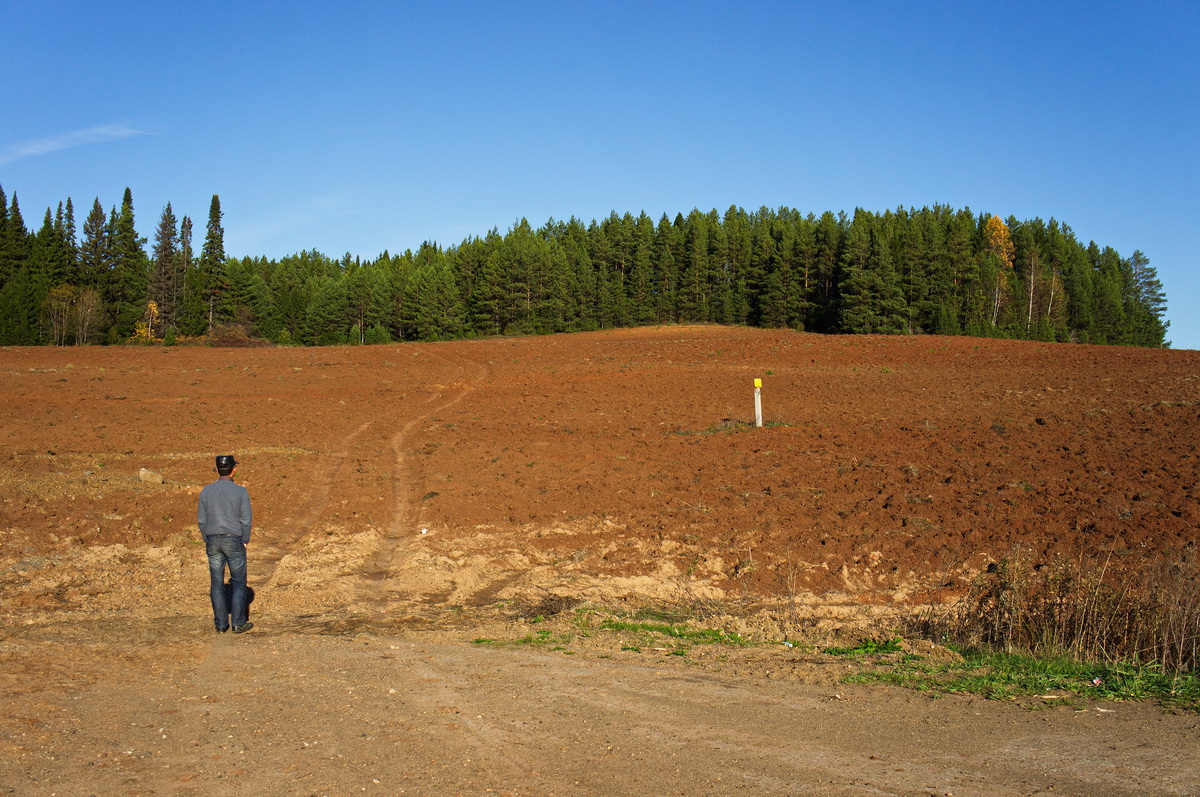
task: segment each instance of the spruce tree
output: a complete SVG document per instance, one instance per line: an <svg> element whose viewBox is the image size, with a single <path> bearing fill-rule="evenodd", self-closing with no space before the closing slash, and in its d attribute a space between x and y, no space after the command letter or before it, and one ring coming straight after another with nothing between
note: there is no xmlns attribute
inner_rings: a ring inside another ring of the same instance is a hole
<svg viewBox="0 0 1200 797"><path fill-rule="evenodd" d="M179 313L177 302L181 293L177 281L180 275L179 262L180 255L178 237L177 222L169 201L162 212L155 236L155 242L152 252L152 264L150 284L150 298L156 303L161 329L152 331L164 333L169 329L178 331Z"/></svg>
<svg viewBox="0 0 1200 797"><path fill-rule="evenodd" d="M596 268L588 250L588 236L586 228L574 216L566 225L561 243L562 255L565 259L574 298L573 305L574 328L580 330L593 330L599 328L598 313L598 289Z"/></svg>
<svg viewBox="0 0 1200 797"><path fill-rule="evenodd" d="M679 266L677 256L681 249L682 243L679 233L679 228L672 224L665 213L661 217L655 231L654 252L654 267L656 286L655 290L657 318L658 323L673 323L678 320Z"/></svg>
<svg viewBox="0 0 1200 797"><path fill-rule="evenodd" d="M1100 251L1094 242L1089 245L1089 255L1095 272L1093 316L1094 322L1092 342L1115 345L1127 344L1127 322L1124 297L1123 263L1118 253L1109 246Z"/></svg>
<svg viewBox="0 0 1200 797"><path fill-rule="evenodd" d="M371 267L358 267L348 272L345 276L348 315L358 330L358 340L351 343L363 343L368 330L383 323L386 318L389 304L389 291L385 276L381 268Z"/></svg>
<svg viewBox="0 0 1200 797"><path fill-rule="evenodd" d="M0 288L4 287L14 273L7 245L8 206L7 198L2 186L0 186Z"/></svg>
<svg viewBox="0 0 1200 797"><path fill-rule="evenodd" d="M417 293L420 298L414 321L414 330L417 338L423 340L444 340L461 336L463 329L463 310L452 270L444 257L427 259L421 266L416 276Z"/></svg>
<svg viewBox="0 0 1200 797"><path fill-rule="evenodd" d="M69 196L65 203L64 226L64 234L70 250L72 260L77 266L78 260L78 248L77 233L73 202Z"/></svg>
<svg viewBox="0 0 1200 797"><path fill-rule="evenodd" d="M843 217L835 217L831 211L825 211L816 223L814 232L815 242L815 291L813 299L813 322L812 331L823 332L830 332L837 328L837 316L839 309L838 263L841 259Z"/></svg>
<svg viewBox="0 0 1200 797"><path fill-rule="evenodd" d="M57 223L53 217L47 208L42 226L32 238L30 254L30 267L31 271L47 291L54 286L69 283L75 275L70 253L65 237L65 230L61 220L61 212Z"/></svg>
<svg viewBox="0 0 1200 797"><path fill-rule="evenodd" d="M808 330L811 326L813 277L815 262L815 243L813 218L794 213L790 223L791 233L785 236L785 242L790 242L790 250L785 254L794 276L794 288L787 296L787 326L799 330Z"/></svg>
<svg viewBox="0 0 1200 797"><path fill-rule="evenodd" d="M147 293L149 277L149 262L143 247L147 239L139 237L136 231L131 190L126 187L120 210L110 213L109 230L111 265L104 288L104 297L113 323L109 330L109 343L124 340L133 335L137 322L143 319L147 310Z"/></svg>
<svg viewBox="0 0 1200 797"><path fill-rule="evenodd" d="M349 326L347 319L347 307L345 287L341 276L325 277L317 286L307 309L305 329L303 340L312 345L324 346L346 344Z"/></svg>
<svg viewBox="0 0 1200 797"><path fill-rule="evenodd" d="M899 334L907 331L907 310L891 259L890 249L880 222L869 213L859 210L847 231L844 252L841 264L843 289L839 324L842 331L852 333Z"/></svg>
<svg viewBox="0 0 1200 797"><path fill-rule="evenodd" d="M199 336L205 334L208 328L208 305L206 300L203 277L193 246L194 224L190 217L184 215L180 221L179 246L179 255L180 265L183 270L182 287L182 299L178 301L180 329L186 336Z"/></svg>
<svg viewBox="0 0 1200 797"><path fill-rule="evenodd" d="M210 203L206 232L199 260L200 295L206 316L204 332L208 332L216 325L228 323L232 320L232 307L229 284L225 270L224 234L219 196L214 194Z"/></svg>
<svg viewBox="0 0 1200 797"><path fill-rule="evenodd" d="M84 223L82 241L80 246L79 269L80 285L99 290L106 280L110 269L112 256L106 214L97 197Z"/></svg>
<svg viewBox="0 0 1200 797"><path fill-rule="evenodd" d="M41 300L45 294L36 277L30 270L29 258L31 246L29 234L24 224L15 191L0 230L0 266L4 273L4 281L0 293L0 345L34 345L38 336L37 321Z"/></svg>
<svg viewBox="0 0 1200 797"><path fill-rule="evenodd" d="M12 278L26 266L30 251L30 235L24 223L15 191L7 209L2 230L4 239L0 241L0 260L4 261L3 267L8 279Z"/></svg>
<svg viewBox="0 0 1200 797"><path fill-rule="evenodd" d="M702 322L710 320L712 311L712 289L710 273L707 217L694 210L687 220L682 257L679 294L680 314L681 320L689 322Z"/></svg>
<svg viewBox="0 0 1200 797"><path fill-rule="evenodd" d="M37 282L30 273L28 264L23 264L0 290L0 345L33 345L38 342L37 313L41 299Z"/></svg>

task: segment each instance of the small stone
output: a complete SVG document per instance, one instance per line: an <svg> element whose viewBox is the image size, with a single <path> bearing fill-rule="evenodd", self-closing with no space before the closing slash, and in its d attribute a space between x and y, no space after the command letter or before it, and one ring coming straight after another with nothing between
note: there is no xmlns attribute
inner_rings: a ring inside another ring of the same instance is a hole
<svg viewBox="0 0 1200 797"><path fill-rule="evenodd" d="M145 468L141 468L139 472L139 479L143 482L158 484L164 484L164 479L161 474L149 470Z"/></svg>

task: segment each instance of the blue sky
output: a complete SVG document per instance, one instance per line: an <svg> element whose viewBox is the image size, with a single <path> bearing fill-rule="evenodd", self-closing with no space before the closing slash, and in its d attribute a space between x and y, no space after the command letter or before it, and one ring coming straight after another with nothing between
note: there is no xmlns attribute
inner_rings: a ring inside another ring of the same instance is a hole
<svg viewBox="0 0 1200 797"><path fill-rule="evenodd" d="M198 248L212 194L221 196L228 254L276 257L306 249L369 256L417 247L424 239L453 244L527 217L535 226L550 218L591 220L615 211L651 214L784 205L807 212L943 204L1021 218L1058 218L1086 241L1147 254L1167 289L1173 346L1200 349L1200 275L1192 242L1200 212L1200 2L929 3L681 2L221 2L195 3L8 0L0 8L6 78L0 87L0 187L18 196L27 225L37 227L46 208L72 196L80 223L95 197L108 209L131 187L140 234L150 238L165 204L196 222Z"/></svg>

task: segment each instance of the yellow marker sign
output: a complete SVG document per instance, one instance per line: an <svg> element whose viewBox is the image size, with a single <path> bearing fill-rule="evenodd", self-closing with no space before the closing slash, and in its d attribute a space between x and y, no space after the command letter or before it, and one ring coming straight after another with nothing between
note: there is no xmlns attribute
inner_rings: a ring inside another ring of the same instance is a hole
<svg viewBox="0 0 1200 797"><path fill-rule="evenodd" d="M754 381L754 386L757 390L757 388L761 388L762 384L762 380L760 378L756 378Z"/></svg>

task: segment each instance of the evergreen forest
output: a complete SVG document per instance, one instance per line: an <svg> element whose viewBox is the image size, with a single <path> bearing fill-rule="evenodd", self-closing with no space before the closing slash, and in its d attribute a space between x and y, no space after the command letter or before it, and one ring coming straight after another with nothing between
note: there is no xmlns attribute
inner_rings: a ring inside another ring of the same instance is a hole
<svg viewBox="0 0 1200 797"><path fill-rule="evenodd" d="M1159 347L1167 344L1166 297L1155 270L1139 250L1125 257L1111 248L1078 241L1069 226L1055 220L1019 220L938 205L916 209L807 214L789 208L690 212L673 218L613 213L601 221L550 220L536 229L522 218L503 234L496 229L447 247L430 242L399 254L383 253L373 260L303 251L277 259L226 255L219 197L213 195L204 231L195 231L190 217L176 218L170 204L162 209L151 240L138 233L131 191L107 211L97 197L78 226L71 198L46 213L36 232L26 226L15 192L10 201L0 187L0 345L65 345L176 342L199 338L311 345L364 344L515 334L540 334L632 326L696 322L786 328L825 333L940 334Z"/></svg>

